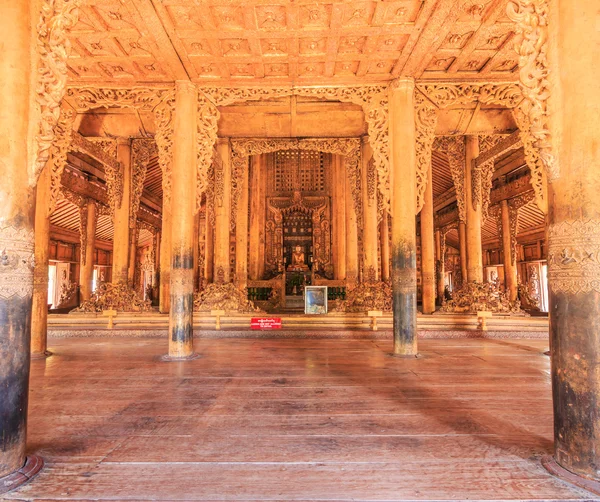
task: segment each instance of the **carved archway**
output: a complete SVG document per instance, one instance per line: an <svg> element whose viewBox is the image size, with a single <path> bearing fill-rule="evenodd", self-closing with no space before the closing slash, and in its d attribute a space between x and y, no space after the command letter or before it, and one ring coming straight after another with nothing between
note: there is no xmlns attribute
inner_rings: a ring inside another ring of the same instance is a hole
<svg viewBox="0 0 600 502"><path fill-rule="evenodd" d="M248 169L249 156L293 149L313 151L336 154L344 156L347 173L351 181L352 196L359 226L362 227L361 164L361 146L359 138L316 138L312 139L251 139L235 140L231 142L232 153L231 230L233 231L236 223L237 205L240 193L240 179L244 170Z"/></svg>
<svg viewBox="0 0 600 502"><path fill-rule="evenodd" d="M236 88L206 87L200 89L215 106L225 106L240 102L263 100L291 96L302 96L353 103L362 107L368 127L369 141L373 149L373 156L378 175L378 186L383 202L383 207L389 209L390 194L389 177L388 100L388 85L367 85L365 86L331 87L276 87L268 88L258 87Z"/></svg>

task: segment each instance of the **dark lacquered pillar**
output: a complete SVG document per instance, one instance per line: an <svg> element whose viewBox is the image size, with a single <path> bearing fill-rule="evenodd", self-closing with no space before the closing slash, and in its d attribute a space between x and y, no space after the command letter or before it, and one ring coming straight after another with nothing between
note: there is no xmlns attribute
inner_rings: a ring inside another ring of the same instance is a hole
<svg viewBox="0 0 600 502"><path fill-rule="evenodd" d="M559 465L580 476L600 480L600 138L598 130L600 122L600 67L597 62L600 39L598 2L594 0L575 2L561 0L551 3L550 34L553 76L551 94L551 127L556 161L550 171L548 229L548 252L550 303L550 323L555 439L555 458Z"/></svg>
<svg viewBox="0 0 600 502"><path fill-rule="evenodd" d="M394 354L401 356L414 356L417 352L417 309L416 286L416 166L414 92L414 81L410 79L398 79L390 84L389 97L389 135L391 154L390 165L392 228L392 274Z"/></svg>
<svg viewBox="0 0 600 502"><path fill-rule="evenodd" d="M32 174L36 150L31 139L30 124L36 118L31 97L35 95L32 70L32 34L30 28L38 22L31 18L32 8L29 2L16 0L8 2L0 2L0 21L3 30L0 63L0 320L0 479L23 467L25 462L26 428L27 415L34 260L35 187ZM5 486L0 481L0 493Z"/></svg>
<svg viewBox="0 0 600 502"><path fill-rule="evenodd" d="M194 259L193 246L194 220L196 197L197 158L196 153L196 121L198 96L196 87L190 81L177 81L173 137L172 191L171 220L171 256L170 289L169 346L168 358L174 360L187 359L195 357L193 346L193 307Z"/></svg>

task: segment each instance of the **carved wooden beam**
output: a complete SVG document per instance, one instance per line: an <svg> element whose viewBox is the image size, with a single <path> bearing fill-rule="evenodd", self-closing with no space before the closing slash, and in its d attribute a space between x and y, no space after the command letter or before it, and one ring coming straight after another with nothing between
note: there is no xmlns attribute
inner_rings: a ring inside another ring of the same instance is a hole
<svg viewBox="0 0 600 502"><path fill-rule="evenodd" d="M76 151L87 155L105 166L108 166L116 170L120 170L120 165L116 158L108 154L97 141L90 141L75 131L72 136L72 140L70 148L72 151Z"/></svg>
<svg viewBox="0 0 600 502"><path fill-rule="evenodd" d="M473 162L473 166L476 168L490 161L495 160L499 157L510 151L515 150L523 146L520 131L517 131L509 136L499 141L496 145L480 154Z"/></svg>

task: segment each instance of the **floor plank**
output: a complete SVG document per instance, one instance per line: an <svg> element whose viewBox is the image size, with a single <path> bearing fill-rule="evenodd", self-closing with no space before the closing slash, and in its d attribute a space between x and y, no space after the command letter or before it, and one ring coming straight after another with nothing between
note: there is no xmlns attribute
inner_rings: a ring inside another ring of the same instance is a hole
<svg viewBox="0 0 600 502"><path fill-rule="evenodd" d="M203 358L187 363L162 363L158 359L167 346L161 339L51 339L54 357L32 363L28 449L43 455L48 465L35 480L7 496L7 500L166 500L239 501L554 500L592 500L591 495L552 478L539 464L539 456L552 452L552 410L547 343L542 340L420 340L420 358L410 360L390 358L391 344L388 340L316 339L210 339L196 341Z"/></svg>

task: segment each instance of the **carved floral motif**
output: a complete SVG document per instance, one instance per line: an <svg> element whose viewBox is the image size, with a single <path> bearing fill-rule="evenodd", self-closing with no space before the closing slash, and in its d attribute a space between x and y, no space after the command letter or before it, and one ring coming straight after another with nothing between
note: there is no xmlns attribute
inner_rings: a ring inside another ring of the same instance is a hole
<svg viewBox="0 0 600 502"><path fill-rule="evenodd" d="M75 116L72 110L65 107L61 107L59 120L55 129L55 137L51 148L49 154L48 164L46 168L50 170L50 198L48 206L48 216L54 211L59 197L62 176L67 162L67 154L69 150L73 134L73 124Z"/></svg>
<svg viewBox="0 0 600 502"><path fill-rule="evenodd" d="M548 229L548 280L553 293L564 293L571 294L595 292L600 292L600 220L591 219L586 221L564 221L559 223L551 224Z"/></svg>
<svg viewBox="0 0 600 502"><path fill-rule="evenodd" d="M465 136L441 136L435 138L434 149L446 154L448 159L451 174L456 193L459 219L462 223L466 222L466 205L465 182Z"/></svg>
<svg viewBox="0 0 600 502"><path fill-rule="evenodd" d="M36 103L39 109L39 128L36 135L37 153L35 163L30 174L30 181L32 185L36 182L50 155L50 151L55 138L55 128L60 119L61 109L60 104L64 95L67 78L67 60L70 50L70 42L68 38L68 31L78 22L80 0L43 0L37 30L37 46L38 58L36 97Z"/></svg>
<svg viewBox="0 0 600 502"><path fill-rule="evenodd" d="M141 197L144 187L144 183L146 176L148 164L151 158L156 155L157 151L156 143L152 139L132 140L132 163L131 186L130 225L132 229L136 227L137 216L140 204Z"/></svg>
<svg viewBox="0 0 600 502"><path fill-rule="evenodd" d="M341 300L332 311L334 312L363 313L374 310L378 310L388 312L392 312L392 285L388 282L375 280L373 274L366 273L367 279L348 291L345 300Z"/></svg>
<svg viewBox="0 0 600 502"><path fill-rule="evenodd" d="M549 77L550 72L547 53L548 49L548 30L549 0L511 0L507 6L507 15L516 25L516 35L515 48L519 58L520 87L526 101L520 106L528 127L520 128L523 134L526 150L531 147L532 173L539 170L546 172L550 180L558 179L559 169L552 147L552 139L549 126L548 100L551 93L551 87Z"/></svg>
<svg viewBox="0 0 600 502"><path fill-rule="evenodd" d="M12 226L0 227L0 298L5 299L9 299L13 297L26 298L31 296L33 292L34 254L34 235L33 230L23 229L18 229Z"/></svg>
<svg viewBox="0 0 600 502"><path fill-rule="evenodd" d="M435 106L420 92L415 91L414 95L415 101L416 159L416 213L420 212L424 204L424 198L428 180L428 176L431 160L433 143L435 138L435 130L437 123L437 115Z"/></svg>

